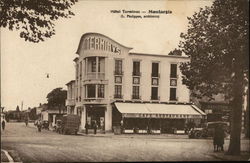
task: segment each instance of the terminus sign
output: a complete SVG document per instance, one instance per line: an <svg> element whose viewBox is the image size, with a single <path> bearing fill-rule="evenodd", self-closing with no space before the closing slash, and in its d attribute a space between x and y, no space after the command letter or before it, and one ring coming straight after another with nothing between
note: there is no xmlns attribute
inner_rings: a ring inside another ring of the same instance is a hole
<svg viewBox="0 0 250 163"><path fill-rule="evenodd" d="M83 48L85 50L99 50L111 52L117 54L121 54L121 49L117 47L117 46L113 44L108 41L98 37L87 37L84 39Z"/></svg>

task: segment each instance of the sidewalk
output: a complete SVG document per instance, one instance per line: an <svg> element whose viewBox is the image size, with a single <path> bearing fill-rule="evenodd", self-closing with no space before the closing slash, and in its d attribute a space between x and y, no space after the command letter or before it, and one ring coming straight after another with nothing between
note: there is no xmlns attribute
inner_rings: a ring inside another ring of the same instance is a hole
<svg viewBox="0 0 250 163"><path fill-rule="evenodd" d="M17 152L13 150L5 150L1 149L1 163L7 162L16 163L20 163L22 162Z"/></svg>
<svg viewBox="0 0 250 163"><path fill-rule="evenodd" d="M215 158L218 159L222 160L223 161L233 161L231 160L236 161L250 161L250 153L246 151L241 151L241 155L231 156L233 155L227 155L223 152L215 152L211 154L210 155Z"/></svg>
<svg viewBox="0 0 250 163"><path fill-rule="evenodd" d="M90 137L100 137L117 138L138 138L142 139L140 138L149 139L189 139L188 136L189 135L182 135L166 134L121 134L107 133L103 134L105 133L98 133L96 134L90 133L86 135L86 134L82 132L78 132L79 135Z"/></svg>

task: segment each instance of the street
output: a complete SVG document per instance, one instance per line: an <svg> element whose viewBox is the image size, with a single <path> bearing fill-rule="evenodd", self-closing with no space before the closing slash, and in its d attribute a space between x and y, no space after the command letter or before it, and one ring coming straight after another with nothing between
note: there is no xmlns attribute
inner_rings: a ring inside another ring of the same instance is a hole
<svg viewBox="0 0 250 163"><path fill-rule="evenodd" d="M144 135L140 136L112 135L111 137L103 136L66 135L61 135L51 131L43 130L40 134L31 122L27 128L24 123L7 123L5 131L1 131L1 148L7 150L15 150L19 155L23 162L76 162L93 161L98 162L103 161L107 162L128 161L209 161L222 160L221 158L215 157L216 155L213 151L212 139L205 139L169 138L165 139L157 135L152 136ZM242 151L249 152L249 140L242 140ZM225 140L225 150L228 149L229 140ZM223 155L221 152L219 155Z"/></svg>

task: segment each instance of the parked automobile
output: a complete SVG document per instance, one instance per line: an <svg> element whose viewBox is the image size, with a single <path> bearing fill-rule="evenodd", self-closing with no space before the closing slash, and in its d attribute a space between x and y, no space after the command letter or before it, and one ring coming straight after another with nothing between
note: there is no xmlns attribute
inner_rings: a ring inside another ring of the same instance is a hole
<svg viewBox="0 0 250 163"><path fill-rule="evenodd" d="M224 130L226 135L228 135L230 133L230 129L229 124L228 122L217 121L215 122L207 122L204 127L200 128L194 128L190 130L188 136L189 134L189 138L204 138L213 137L214 133L214 130L216 126L221 125L223 126L223 130Z"/></svg>

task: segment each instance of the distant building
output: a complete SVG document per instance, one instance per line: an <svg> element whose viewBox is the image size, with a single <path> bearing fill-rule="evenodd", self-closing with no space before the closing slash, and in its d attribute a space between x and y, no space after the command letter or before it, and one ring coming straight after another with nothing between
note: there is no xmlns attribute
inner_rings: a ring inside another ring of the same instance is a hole
<svg viewBox="0 0 250 163"><path fill-rule="evenodd" d="M91 129L93 120L97 122L99 130L112 131L113 127L123 123L123 127L129 132L145 132L150 128L153 132L172 133L174 129L183 130L185 125L189 121L193 121L198 125L205 116L205 113L195 106L190 103L189 92L186 86L182 84L181 73L179 69L180 62L185 62L191 60L187 57L178 55L164 55L137 53L132 53L129 51L133 48L126 47L104 35L96 33L87 33L82 36L76 53L79 56L74 59L76 70L75 79L66 84L68 88L68 94L66 102L67 110L68 114L78 114L81 118L81 129L84 129L85 124L89 123Z"/></svg>
<svg viewBox="0 0 250 163"><path fill-rule="evenodd" d="M49 121L50 126L55 126L57 120L62 118L63 115L67 114L67 111L65 106L61 106L60 108L56 106L54 107L49 108L47 104L44 104L39 107L39 108L43 108L41 110L40 116L41 120L45 121Z"/></svg>

